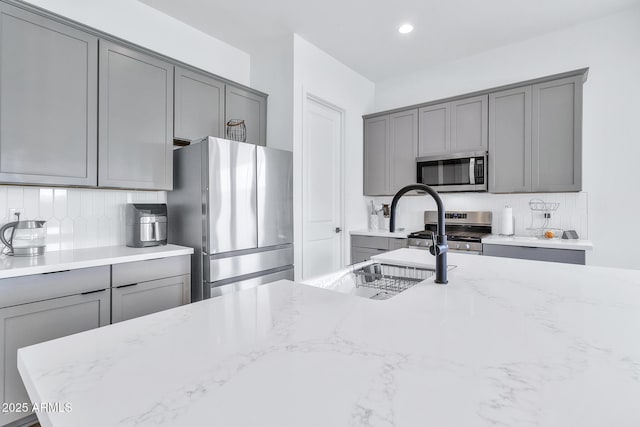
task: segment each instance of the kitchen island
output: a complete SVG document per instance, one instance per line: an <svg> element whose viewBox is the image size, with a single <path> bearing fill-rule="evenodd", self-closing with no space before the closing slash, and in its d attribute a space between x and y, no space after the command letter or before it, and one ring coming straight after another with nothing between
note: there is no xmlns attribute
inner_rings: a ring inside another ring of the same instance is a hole
<svg viewBox="0 0 640 427"><path fill-rule="evenodd" d="M436 285L429 279L386 301L376 301L286 281L279 282L93 330L19 350L19 370L33 402L69 403L73 409L39 413L43 427L130 426L430 426L640 426L640 271L623 270L450 253L449 285ZM426 251L401 249L377 258L426 265L434 263Z"/></svg>

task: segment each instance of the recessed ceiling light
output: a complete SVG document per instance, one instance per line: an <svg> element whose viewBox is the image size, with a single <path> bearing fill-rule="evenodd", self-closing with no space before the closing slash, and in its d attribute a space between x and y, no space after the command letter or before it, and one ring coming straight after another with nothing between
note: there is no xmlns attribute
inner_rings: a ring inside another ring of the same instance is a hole
<svg viewBox="0 0 640 427"><path fill-rule="evenodd" d="M398 28L398 32L402 34L407 34L413 31L414 27L411 24L407 23L402 25Z"/></svg>

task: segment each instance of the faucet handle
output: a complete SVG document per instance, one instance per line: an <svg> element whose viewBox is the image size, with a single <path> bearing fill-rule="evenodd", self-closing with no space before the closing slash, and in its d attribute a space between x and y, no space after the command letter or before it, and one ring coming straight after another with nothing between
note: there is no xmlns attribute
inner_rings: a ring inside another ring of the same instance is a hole
<svg viewBox="0 0 640 427"><path fill-rule="evenodd" d="M444 237L444 241L439 243L434 232L432 230L431 234L432 244L429 249L430 253L434 256L438 256L448 252L448 245L446 242L446 236Z"/></svg>
<svg viewBox="0 0 640 427"><path fill-rule="evenodd" d="M431 233L431 237L432 243L430 247L429 246L429 251L434 257L436 254L436 239L435 234L432 230Z"/></svg>

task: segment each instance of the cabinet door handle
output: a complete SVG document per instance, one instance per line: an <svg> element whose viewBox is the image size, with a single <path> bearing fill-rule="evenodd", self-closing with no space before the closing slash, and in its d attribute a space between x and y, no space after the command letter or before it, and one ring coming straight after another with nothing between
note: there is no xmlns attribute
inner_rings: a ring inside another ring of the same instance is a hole
<svg viewBox="0 0 640 427"><path fill-rule="evenodd" d="M86 295L90 294L103 292L107 290L105 289L100 289L102 290L97 290L85 292L81 293L81 295Z"/></svg>
<svg viewBox="0 0 640 427"><path fill-rule="evenodd" d="M129 287L135 286L139 283L132 283L134 284L130 284L118 286L115 288L117 289Z"/></svg>
<svg viewBox="0 0 640 427"><path fill-rule="evenodd" d="M40 273L43 274L53 274L67 272L72 271L69 269L65 270L58 271L50 272Z"/></svg>

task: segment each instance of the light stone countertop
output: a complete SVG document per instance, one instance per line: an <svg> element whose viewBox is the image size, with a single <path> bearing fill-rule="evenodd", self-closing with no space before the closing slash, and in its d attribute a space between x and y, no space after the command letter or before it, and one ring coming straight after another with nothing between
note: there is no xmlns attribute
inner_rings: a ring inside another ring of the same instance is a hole
<svg viewBox="0 0 640 427"><path fill-rule="evenodd" d="M71 413L40 413L42 427L191 426L201 425L222 426L334 427L345 426L504 426L585 427L640 426L640 271L468 255L451 253L448 261L458 267L449 272L449 285L436 285L429 279L386 301L376 301L286 281L281 281L21 349L18 353L18 367L33 401L72 403ZM425 250L400 249L376 258L387 261L429 265L435 262Z"/></svg>
<svg viewBox="0 0 640 427"><path fill-rule="evenodd" d="M92 267L153 259L192 254L193 248L171 245L142 248L132 248L124 246L114 246L45 252L43 255L32 257L17 257L4 255L0 256L0 279L36 274L48 273L58 271Z"/></svg>
<svg viewBox="0 0 640 427"><path fill-rule="evenodd" d="M573 240L567 239L550 239L534 237L518 236L512 236L490 235L482 239L482 244L488 244L514 246L545 248L579 250L585 251L594 249L591 241L582 239Z"/></svg>

